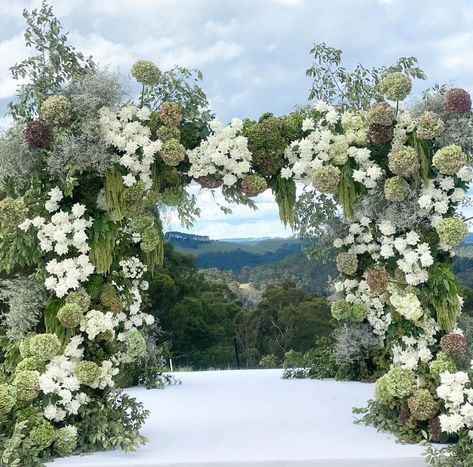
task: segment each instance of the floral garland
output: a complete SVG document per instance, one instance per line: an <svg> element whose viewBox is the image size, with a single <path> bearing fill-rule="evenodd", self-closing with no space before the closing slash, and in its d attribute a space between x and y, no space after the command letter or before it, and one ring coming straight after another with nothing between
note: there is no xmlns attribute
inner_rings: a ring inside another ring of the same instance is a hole
<svg viewBox="0 0 473 467"><path fill-rule="evenodd" d="M164 101L158 106L146 105L161 80L161 72L152 62L138 61L131 72L143 88L139 106L99 100L100 107L81 114L67 87L50 90L27 121L17 121L21 141L14 144L27 146L35 175L12 189L9 180L1 180L1 189L10 194L0 201L0 229L10 241L1 243L2 273L27 275L41 281L49 294L42 310L42 322L21 338L10 341L0 380L0 414L6 435L1 435L2 462L7 465L28 462L35 465L47 458L85 450L80 443L87 435L87 407L107 403L123 367L146 354L146 342L140 328L153 324L154 318L143 310L148 279L163 262L163 233L156 202L182 209L190 203L183 187L193 181L208 189L222 186L236 201L245 202L270 187L274 191L283 221L292 224L296 191L295 178L334 198L343 209L346 224L333 243L340 277L335 283L331 312L339 323L363 323L370 327L380 350L374 374L378 375L374 400L365 411L365 421L393 429L405 440L460 441L454 454L462 463L473 451L472 378L470 364L464 360L467 343L456 323L463 304L449 263L455 248L469 232L456 210L465 199L471 175L465 150L453 141L440 145L439 140L447 125L433 110L414 116L399 105L412 89L409 77L397 71L388 73L379 84L379 91L396 106L384 101L374 103L368 110L343 112L324 102L282 117L265 114L257 121L235 119L226 127L216 121L194 128L195 120L176 102ZM101 172L91 160L67 161L62 178L53 176L48 164L66 143L93 124L97 127L93 134L95 147L106 148L106 172ZM454 89L445 93L443 105L448 115L463 116L471 111L471 99L466 91ZM114 408L114 414L124 418L131 412L122 398ZM121 444L126 448L136 447L145 440L136 433Z"/></svg>

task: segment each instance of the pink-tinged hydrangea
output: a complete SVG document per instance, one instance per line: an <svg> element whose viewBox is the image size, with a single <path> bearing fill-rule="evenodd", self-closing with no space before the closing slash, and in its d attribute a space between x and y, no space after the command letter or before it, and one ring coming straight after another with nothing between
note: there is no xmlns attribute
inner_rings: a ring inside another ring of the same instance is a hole
<svg viewBox="0 0 473 467"><path fill-rule="evenodd" d="M471 109L472 104L470 94L463 89L459 88L452 88L447 91L444 97L443 106L445 110L462 114L469 112Z"/></svg>
<svg viewBox="0 0 473 467"><path fill-rule="evenodd" d="M50 125L44 122L40 121L31 121L27 123L25 131L25 138L30 147L40 149L47 149L50 145L52 141L52 131Z"/></svg>
<svg viewBox="0 0 473 467"><path fill-rule="evenodd" d="M431 140L441 135L445 129L445 125L442 119L434 112L430 111L426 111L418 117L416 122L417 126L416 134L418 138L425 140Z"/></svg>
<svg viewBox="0 0 473 467"><path fill-rule="evenodd" d="M372 105L368 110L367 117L368 123L371 125L375 124L379 125L388 126L392 126L396 115L396 110L386 102L381 102Z"/></svg>
<svg viewBox="0 0 473 467"><path fill-rule="evenodd" d="M450 333L442 336L440 343L441 349L448 354L453 355L457 355L464 354L467 350L467 344L465 336L461 334L457 333Z"/></svg>

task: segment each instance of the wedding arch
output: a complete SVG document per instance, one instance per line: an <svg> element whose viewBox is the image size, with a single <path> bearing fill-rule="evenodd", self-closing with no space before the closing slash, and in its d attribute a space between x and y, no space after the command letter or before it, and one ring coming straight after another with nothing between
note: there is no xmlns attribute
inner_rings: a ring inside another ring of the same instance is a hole
<svg viewBox="0 0 473 467"><path fill-rule="evenodd" d="M34 43L41 53L11 68L14 78L27 77L10 109L14 122L0 143L0 269L3 279L2 300L7 308L22 306L30 318L15 327L7 322L0 336L3 356L0 374L0 461L6 465L38 465L46 458L113 446L132 450L145 440L138 431L148 413L135 400L112 390L122 365L143 356L147 343L139 329L153 323L153 317L141 310L149 278L163 261L163 234L157 205L176 206L185 222L198 212L194 200L187 195L184 187L195 182L208 189L220 188L229 200L251 204L250 198L272 188L284 223L292 225L297 179L336 200L343 213L345 225L333 243L339 275L331 308L335 321L369 323L378 340L380 377L376 384L376 397L363 412L365 421L392 431L404 440L460 441L450 449L451 458L467 464L472 461L473 393L465 337L456 324L463 305L450 264L454 249L469 233L456 208L464 201L470 179L469 156L457 142L443 139L446 126L472 112L469 93L459 88L442 91L439 106L414 116L400 104L411 93L411 78L406 68L388 69L377 85L378 97L366 110L350 111L321 101L280 117L265 113L258 121L234 119L224 126L200 108L205 99L191 85L181 85L195 77L181 67L164 73L152 62L139 59L130 72L142 88L137 101L127 101L116 76L101 69L69 46L48 6L44 3L41 10L25 14L29 27L45 28L50 44ZM60 51L62 63L55 63L53 51Z"/></svg>

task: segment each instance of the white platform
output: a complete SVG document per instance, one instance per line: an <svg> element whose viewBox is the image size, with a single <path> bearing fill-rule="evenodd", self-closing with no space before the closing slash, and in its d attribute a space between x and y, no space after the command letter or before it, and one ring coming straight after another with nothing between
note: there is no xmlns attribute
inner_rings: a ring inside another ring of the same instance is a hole
<svg viewBox="0 0 473 467"><path fill-rule="evenodd" d="M281 380L279 370L234 371L179 373L183 384L160 390L148 390L141 388L132 388L128 392L144 403L151 413L143 432L150 442L136 452L128 454L116 451L60 459L48 465L55 467L199 467L203 466L244 467L322 466L327 467L420 467L426 465L422 456L423 446L397 444L392 436L378 432L373 428L353 424L352 406L363 406L373 393L373 385L360 383L307 380Z"/></svg>

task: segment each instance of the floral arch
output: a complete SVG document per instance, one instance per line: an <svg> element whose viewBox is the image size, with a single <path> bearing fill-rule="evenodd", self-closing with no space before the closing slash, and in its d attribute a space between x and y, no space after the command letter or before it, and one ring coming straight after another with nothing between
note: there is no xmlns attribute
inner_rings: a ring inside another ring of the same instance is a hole
<svg viewBox="0 0 473 467"><path fill-rule="evenodd" d="M2 301L7 308L17 306L20 290L30 321L13 326L6 312L1 336L3 360L0 373L0 460L6 465L36 465L46 458L108 447L136 448L144 440L138 433L147 412L125 395L112 392L122 364L141 358L148 345L140 329L154 320L142 307L150 276L163 261L163 234L157 205L177 206L185 222L197 213L195 201L186 196L185 186L193 182L210 189L221 187L227 199L251 204L250 198L269 188L274 191L283 222L292 225L297 179L332 197L343 210L345 224L334 241L340 277L336 284L331 314L339 322L365 322L371 326L380 346L376 397L363 412L365 421L394 431L402 440L459 441L452 449L453 460L471 462L470 430L473 426L473 395L464 335L456 324L462 305L450 263L454 248L468 235L467 226L456 210L463 201L471 178L468 153L455 142L441 140L446 127L452 119L462 119L471 112L471 98L465 90L451 89L442 94L441 110L412 115L399 105L411 91L411 78L401 70L388 71L379 82L380 98L365 111L343 111L322 101L279 118L267 113L257 121L233 119L226 127L201 110L202 94L186 108L176 102L196 88L181 83L194 77L184 68L165 74L149 61L137 61L130 72L143 88L137 102L126 101L116 77L99 69L66 44L60 32L56 38L64 48L66 73L20 86L18 100L10 106L14 122L0 143L0 268L2 275ZM25 13L29 25L56 24L45 4L41 12ZM14 76L25 76L45 63L25 61L12 69ZM98 412L113 406L115 418L97 418ZM105 440L108 430L117 429L121 434Z"/></svg>

